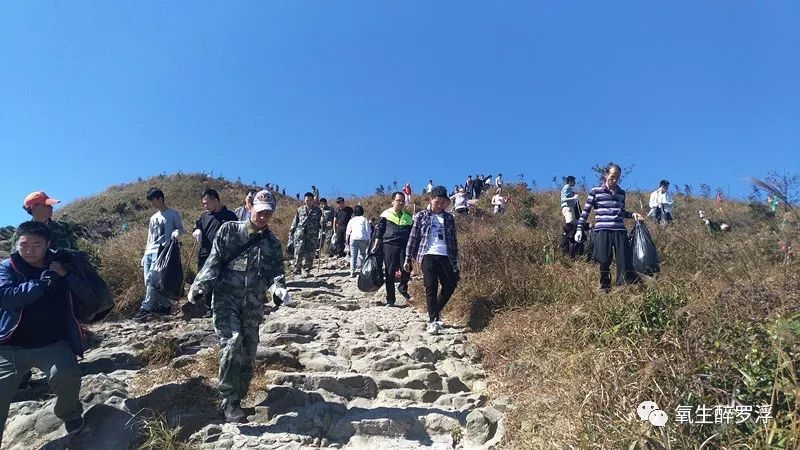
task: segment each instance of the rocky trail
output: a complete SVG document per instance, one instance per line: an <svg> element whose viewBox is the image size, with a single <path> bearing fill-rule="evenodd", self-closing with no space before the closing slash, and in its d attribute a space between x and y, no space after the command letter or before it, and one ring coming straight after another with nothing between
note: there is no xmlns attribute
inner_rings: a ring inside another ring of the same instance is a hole
<svg viewBox="0 0 800 450"><path fill-rule="evenodd" d="M257 372L244 405L249 413L249 423L227 424L220 419L216 389L217 341L209 318L166 317L142 324L127 320L92 325L87 338L89 349L80 364L84 374L81 391L87 426L78 436L66 437L62 424L52 413L54 400L41 373L35 373L30 387L17 393L7 421L3 448L88 449L165 448L158 440L171 432L190 448L213 449L248 448L271 449L337 448L390 449L423 448L487 448L502 439L504 414L509 407L505 399L489 399L485 393L486 383L477 350L467 342L467 330L447 325L439 335L428 335L423 314L399 300L401 308L383 307L383 289L372 295L359 292L340 261L331 261L314 277L291 280L288 285L296 303L270 315L261 326Z"/></svg>

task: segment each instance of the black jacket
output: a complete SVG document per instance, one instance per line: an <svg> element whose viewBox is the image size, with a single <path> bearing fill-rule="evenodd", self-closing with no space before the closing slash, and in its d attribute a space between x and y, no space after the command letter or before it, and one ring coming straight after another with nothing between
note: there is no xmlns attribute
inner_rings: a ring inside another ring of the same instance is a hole
<svg viewBox="0 0 800 450"><path fill-rule="evenodd" d="M237 221L238 219L235 213L223 206L218 212L212 213L208 211L204 211L197 223L195 228L201 230L201 236L200 247L198 257L201 259L209 256L212 248L214 238L222 224L229 221Z"/></svg>
<svg viewBox="0 0 800 450"><path fill-rule="evenodd" d="M398 215L393 208L389 208L382 213L379 221L376 227L374 235L376 239L381 239L383 245L393 245L405 247L408 241L413 222L413 218L408 212L404 210Z"/></svg>

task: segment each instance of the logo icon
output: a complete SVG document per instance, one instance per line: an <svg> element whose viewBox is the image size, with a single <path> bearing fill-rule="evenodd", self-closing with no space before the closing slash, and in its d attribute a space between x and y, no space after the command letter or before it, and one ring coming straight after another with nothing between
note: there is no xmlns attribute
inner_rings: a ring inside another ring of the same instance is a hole
<svg viewBox="0 0 800 450"><path fill-rule="evenodd" d="M660 410L655 402L651 401L643 401L637 408L637 413L641 421L649 421L653 426L660 427L665 426L668 420L668 416L664 411Z"/></svg>

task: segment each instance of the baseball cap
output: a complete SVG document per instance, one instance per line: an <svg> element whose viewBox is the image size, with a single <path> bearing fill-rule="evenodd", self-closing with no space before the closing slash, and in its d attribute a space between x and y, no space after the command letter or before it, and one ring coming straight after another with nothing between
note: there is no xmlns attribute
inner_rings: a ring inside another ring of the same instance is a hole
<svg viewBox="0 0 800 450"><path fill-rule="evenodd" d="M270 211L273 212L276 208L276 201L272 193L267 190L261 190L255 194L252 204L252 212Z"/></svg>
<svg viewBox="0 0 800 450"><path fill-rule="evenodd" d="M37 205L54 205L61 202L60 200L54 199L48 196L45 192L41 191L37 191L31 193L26 196L23 205L24 208L30 208Z"/></svg>

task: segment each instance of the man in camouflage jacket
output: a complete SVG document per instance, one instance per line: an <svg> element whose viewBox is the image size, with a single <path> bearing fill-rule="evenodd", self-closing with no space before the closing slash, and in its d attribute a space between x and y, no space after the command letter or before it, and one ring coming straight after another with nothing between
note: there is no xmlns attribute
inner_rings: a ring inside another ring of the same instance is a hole
<svg viewBox="0 0 800 450"><path fill-rule="evenodd" d="M326 197L319 200L322 215L321 218L321 227L319 235L320 242L318 249L318 256L323 253L323 249L327 243L328 247L330 247L330 242L333 231L333 226L334 210L328 206Z"/></svg>
<svg viewBox="0 0 800 450"><path fill-rule="evenodd" d="M204 266L197 275L189 293L190 302L198 302L201 296L211 295L214 328L220 340L219 390L223 401L223 413L227 421L241 422L246 420L246 415L241 408L241 400L246 397L253 374L259 338L259 327L265 316L265 301L271 298L278 305L289 300L289 295L284 285L284 271L281 244L267 226L277 205L270 191L262 190L255 195L250 219L246 221L227 222L221 226L214 240L211 252Z"/></svg>
<svg viewBox="0 0 800 450"><path fill-rule="evenodd" d="M305 269L305 276L310 276L314 258L319 247L319 235L322 217L322 212L320 208L315 205L313 193L307 192L304 197L305 204L298 208L295 216L290 228L294 245L294 274L300 274L301 269Z"/></svg>

